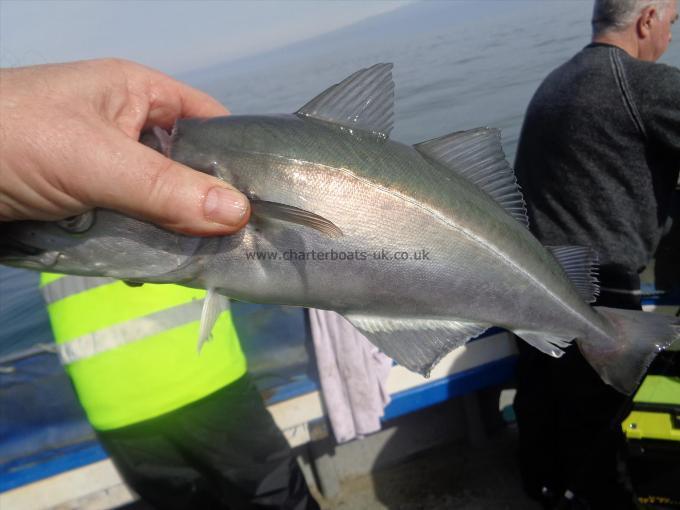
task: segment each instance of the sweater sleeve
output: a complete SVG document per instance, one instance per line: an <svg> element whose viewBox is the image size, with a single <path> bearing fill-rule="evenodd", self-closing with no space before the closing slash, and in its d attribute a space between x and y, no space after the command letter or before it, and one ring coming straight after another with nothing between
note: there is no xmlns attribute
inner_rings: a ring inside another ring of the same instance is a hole
<svg viewBox="0 0 680 510"><path fill-rule="evenodd" d="M680 159L680 69L662 64L655 64L649 74L647 83L642 96L642 114L646 133L649 139L658 143L667 148Z"/></svg>

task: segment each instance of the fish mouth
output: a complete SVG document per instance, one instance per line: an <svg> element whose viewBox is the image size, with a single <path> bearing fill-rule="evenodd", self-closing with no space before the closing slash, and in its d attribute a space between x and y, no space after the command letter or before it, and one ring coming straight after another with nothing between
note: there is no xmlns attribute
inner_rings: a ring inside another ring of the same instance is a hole
<svg viewBox="0 0 680 510"><path fill-rule="evenodd" d="M15 251L11 251L0 248L0 264L18 268L29 269L41 271L51 270L59 261L61 257L61 253L57 251L42 250L38 250L31 248L28 254L23 247Z"/></svg>
<svg viewBox="0 0 680 510"><path fill-rule="evenodd" d="M5 237L0 240L0 260L19 259L38 256L44 254L46 250L30 245L15 239Z"/></svg>
<svg viewBox="0 0 680 510"><path fill-rule="evenodd" d="M44 269L56 263L59 256L59 252L51 251L28 244L13 237L2 232L0 235L0 264L16 267L38 269Z"/></svg>

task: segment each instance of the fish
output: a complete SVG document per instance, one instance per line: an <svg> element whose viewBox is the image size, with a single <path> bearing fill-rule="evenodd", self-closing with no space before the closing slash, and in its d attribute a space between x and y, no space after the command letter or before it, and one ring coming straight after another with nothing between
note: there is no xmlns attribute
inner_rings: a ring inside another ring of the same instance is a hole
<svg viewBox="0 0 680 510"><path fill-rule="evenodd" d="M324 309L338 311L383 352L412 371L426 375L449 352L495 326L508 330L547 355L559 358L574 342L604 381L625 394L632 394L655 355L680 337L679 321L671 316L593 306L598 294L597 254L585 246L544 246L530 233L525 201L502 148L500 130L484 127L455 132L411 146L390 139L394 115L394 84L391 64L381 63L360 70L322 92L293 114L247 115L179 119L170 133L157 127L141 141L193 169L219 177L244 193L251 201L252 217L244 229L233 235L207 238L182 235L108 209L97 209L57 222L20 221L1 224L0 263L29 269L79 275L114 277L134 284L169 283L208 289L201 324L200 342L206 341L226 297L243 301Z"/></svg>

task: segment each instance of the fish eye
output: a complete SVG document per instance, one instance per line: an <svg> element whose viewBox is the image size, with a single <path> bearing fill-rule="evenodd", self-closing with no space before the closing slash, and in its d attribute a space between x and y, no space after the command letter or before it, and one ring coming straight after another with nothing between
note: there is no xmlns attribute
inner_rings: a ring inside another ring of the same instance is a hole
<svg viewBox="0 0 680 510"><path fill-rule="evenodd" d="M95 215L94 211L88 211L79 215L69 217L63 220L57 222L57 224L60 228L69 233L79 234L87 231L94 225Z"/></svg>

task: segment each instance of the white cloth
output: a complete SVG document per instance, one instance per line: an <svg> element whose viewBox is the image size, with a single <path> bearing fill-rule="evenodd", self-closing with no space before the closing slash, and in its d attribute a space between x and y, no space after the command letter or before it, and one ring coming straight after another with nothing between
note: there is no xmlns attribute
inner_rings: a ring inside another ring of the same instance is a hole
<svg viewBox="0 0 680 510"><path fill-rule="evenodd" d="M392 360L382 353L361 334L342 316L334 312L322 310L310 309L309 316L323 398L335 438L340 443L378 431L381 427L380 419L384 414L384 408L391 400L386 388L386 380L392 365Z"/></svg>

